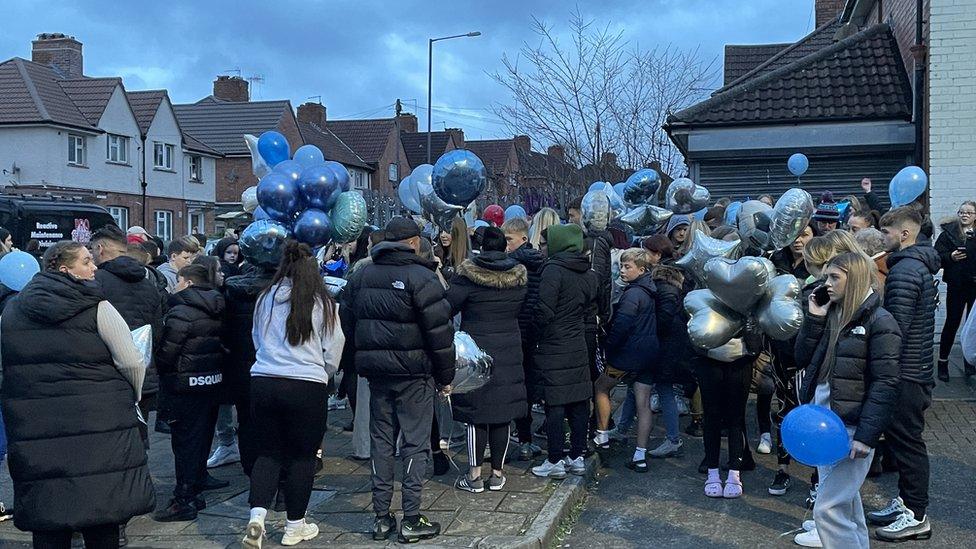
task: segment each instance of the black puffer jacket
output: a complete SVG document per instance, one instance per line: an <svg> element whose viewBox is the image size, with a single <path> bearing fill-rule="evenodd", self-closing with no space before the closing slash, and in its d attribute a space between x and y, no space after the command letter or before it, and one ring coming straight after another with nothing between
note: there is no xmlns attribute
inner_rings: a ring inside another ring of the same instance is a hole
<svg viewBox="0 0 976 549"><path fill-rule="evenodd" d="M0 284L0 315L6 307L9 302L19 293L3 284Z"/></svg>
<svg viewBox="0 0 976 549"><path fill-rule="evenodd" d="M604 342L604 346L609 364L616 369L629 372L639 372L650 367L651 363L658 360L659 346L656 308L657 298L657 289L650 273L645 273L625 287L619 302L612 316Z"/></svg>
<svg viewBox="0 0 976 549"><path fill-rule="evenodd" d="M162 385L165 390L178 393L210 391L218 387L222 380L222 372L225 355L220 337L225 306L224 297L215 289L194 286L172 295L169 301L169 310L164 321L163 340L156 358Z"/></svg>
<svg viewBox="0 0 976 549"><path fill-rule="evenodd" d="M794 264L794 260L791 248L789 246L773 253L770 259L774 266L778 274L791 274L795 276L802 285L810 275L805 263L802 259L798 264Z"/></svg>
<svg viewBox="0 0 976 549"><path fill-rule="evenodd" d="M24 531L75 530L100 524L122 524L134 516L152 511L156 503L145 448L140 435L133 387L115 367L111 353L99 335L97 326L98 304L105 299L96 283L77 282L62 273L39 273L4 310L0 329L4 377L0 397L9 443L9 466L17 508L14 521L17 528Z"/></svg>
<svg viewBox="0 0 976 549"><path fill-rule="evenodd" d="M831 409L839 415L845 424L856 428L854 439L874 448L887 426L898 397L899 369L898 365L901 343L900 331L896 322L889 312L880 307L880 298L873 292L855 313L850 323L842 328L836 342L832 372L829 376ZM807 314L797 338L795 352L797 362L804 371L800 392L800 402L807 403L813 400L821 369L824 365L829 339L826 317Z"/></svg>
<svg viewBox="0 0 976 549"><path fill-rule="evenodd" d="M584 254L573 252L561 252L550 257L544 265L540 283L539 303L534 314L534 321L539 339L533 363L543 397L548 405L564 405L589 399L592 395L584 322L589 304L596 298L598 282L591 268L589 259Z"/></svg>
<svg viewBox="0 0 976 549"><path fill-rule="evenodd" d="M434 271L434 264L422 258L406 245L393 242L384 242L373 247L371 251L372 263L353 273L342 293L343 305L340 309L347 341L354 341L356 352L356 368L359 375L373 381L432 377L439 386L446 386L453 380L455 371L455 356L450 306L445 297L444 289Z"/></svg>
<svg viewBox="0 0 976 549"><path fill-rule="evenodd" d="M671 382L679 380L679 372L690 369L690 360L695 354L688 335L687 324L689 317L683 307L684 291L684 276L680 268L664 264L653 267L652 274L657 290L656 312L657 318L657 328L660 351L657 358L650 363L653 379L657 382Z"/></svg>
<svg viewBox="0 0 976 549"><path fill-rule="evenodd" d="M162 337L162 323L168 293L158 291L157 277L136 260L127 256L121 256L100 264L95 275L96 280L101 286L106 299L117 309L131 330L147 325L152 326L154 349L158 350ZM142 391L143 395L155 394L159 388L157 369L154 360L147 371Z"/></svg>
<svg viewBox="0 0 976 549"><path fill-rule="evenodd" d="M461 313L461 330L467 332L481 348L493 358L491 378L485 386L469 393L454 395L452 401L455 420L470 424L495 424L506 423L526 415L526 388L522 363L521 339L518 318L526 293L527 277L526 268L502 252L483 252L476 258L463 262L458 268L446 296L451 305L453 314Z"/></svg>
<svg viewBox="0 0 976 549"><path fill-rule="evenodd" d="M228 237L218 241L214 247L212 255L217 257L219 261L221 270L224 276L225 280L232 277L242 274L241 269L241 261L243 257L241 254L238 254L238 260L235 264L225 261L224 256L227 249L232 245L239 245L237 239Z"/></svg>
<svg viewBox="0 0 976 549"><path fill-rule="evenodd" d="M918 383L933 384L933 356L935 316L938 294L933 275L938 272L940 265L938 254L930 245L914 245L889 255L887 262L889 270L885 283L884 307L897 321L902 337L902 350L900 362L902 379Z"/></svg>
<svg viewBox="0 0 976 549"><path fill-rule="evenodd" d="M586 236L587 247L591 250L591 267L597 276L598 283L596 305L596 315L601 324L608 324L611 313L612 276L611 251L613 244L612 234L606 230L602 231L589 231Z"/></svg>
<svg viewBox="0 0 976 549"><path fill-rule="evenodd" d="M224 382L232 391L234 387L249 388L250 370L255 361L255 351L252 336L254 309L259 294L270 285L274 272L266 269L255 267L248 270L245 274L227 279L224 286L225 305L225 315L221 339L228 352L224 370Z"/></svg>
<svg viewBox="0 0 976 549"><path fill-rule="evenodd" d="M527 292L521 309L519 313L519 326L523 343L523 348L534 348L535 338L532 317L538 303L539 289L542 267L545 261L545 254L539 250L533 249L531 244L527 243L511 253L509 256L525 267L527 274Z"/></svg>
<svg viewBox="0 0 976 549"><path fill-rule="evenodd" d="M937 239L934 246L939 255L943 272L943 280L947 285L958 286L976 283L976 238L972 235L967 236L958 220L941 225L942 232ZM950 255L960 247L965 247L967 256L963 261L954 261Z"/></svg>

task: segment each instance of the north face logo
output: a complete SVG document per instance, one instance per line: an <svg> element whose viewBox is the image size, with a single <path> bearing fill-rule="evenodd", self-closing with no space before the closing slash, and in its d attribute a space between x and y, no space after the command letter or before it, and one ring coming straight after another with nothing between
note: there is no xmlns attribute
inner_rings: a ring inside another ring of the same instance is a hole
<svg viewBox="0 0 976 549"><path fill-rule="evenodd" d="M400 290L404 290L405 288L405 284L401 281L397 280L392 283L392 286L396 289Z"/></svg>

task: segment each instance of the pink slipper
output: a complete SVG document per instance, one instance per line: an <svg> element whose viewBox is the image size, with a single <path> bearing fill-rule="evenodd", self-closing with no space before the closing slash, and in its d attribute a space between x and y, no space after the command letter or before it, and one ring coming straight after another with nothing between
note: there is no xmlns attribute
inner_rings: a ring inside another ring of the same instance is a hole
<svg viewBox="0 0 976 549"><path fill-rule="evenodd" d="M741 482L734 479L728 479L725 484L724 491L721 497L728 499L733 499L741 497L743 492L743 488Z"/></svg>

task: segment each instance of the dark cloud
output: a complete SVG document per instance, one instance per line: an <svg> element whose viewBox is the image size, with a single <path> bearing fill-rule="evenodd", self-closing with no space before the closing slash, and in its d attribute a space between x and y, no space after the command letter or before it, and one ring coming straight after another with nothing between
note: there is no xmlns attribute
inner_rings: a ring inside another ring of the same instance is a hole
<svg viewBox="0 0 976 549"><path fill-rule="evenodd" d="M438 2L411 0L395 2L339 0L248 2L221 0L201 2L177 0L166 3L122 2L115 0L44 4L43 12L31 0L4 1L4 32L0 34L0 58L30 55L30 42L39 32L65 32L84 42L87 75L123 75L128 89L167 88L175 102L192 102L210 93L213 77L238 67L245 77L260 75L265 80L252 91L257 99L289 98L296 106L312 96L321 96L331 116L392 115L392 103L400 97L411 111L416 103L423 126L426 98L427 38L481 30L483 36L435 44L433 127L463 127L470 138L505 136L505 130L487 109L493 103L507 101L505 91L488 76L499 68L502 53L515 54L523 42L537 40L530 30L532 15L563 29L573 5L541 0L514 0ZM812 28L812 0L614 0L578 3L579 10L599 24L608 24L646 48L669 42L683 48L700 47L701 54L720 62L723 44L793 41Z"/></svg>

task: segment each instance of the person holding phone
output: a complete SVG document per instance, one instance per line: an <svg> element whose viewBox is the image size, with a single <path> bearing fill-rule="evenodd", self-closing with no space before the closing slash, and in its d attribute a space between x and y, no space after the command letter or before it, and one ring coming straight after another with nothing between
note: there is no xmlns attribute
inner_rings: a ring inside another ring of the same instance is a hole
<svg viewBox="0 0 976 549"><path fill-rule="evenodd" d="M941 225L942 232L936 240L935 247L939 255L944 272L943 279L947 286L946 303L946 320L941 333L937 371L938 378L944 382L949 381L948 360L958 329L962 322L964 313L970 314L976 298L976 239L973 232L976 227L976 201L966 201L959 206L956 219ZM976 367L965 361L965 375L970 376L976 374Z"/></svg>
<svg viewBox="0 0 976 549"><path fill-rule="evenodd" d="M836 412L845 423L851 442L850 454L836 464L818 467L820 484L813 512L815 528L797 535L794 542L806 547L869 547L869 537L859 491L869 471L875 447L891 416L897 399L900 367L901 332L893 316L881 306L880 295L873 289L876 266L863 253L849 252L833 257L824 269L825 281L809 297L804 321L796 341L795 354L797 364L805 370L800 390L800 402L825 406Z"/></svg>

